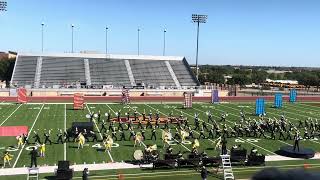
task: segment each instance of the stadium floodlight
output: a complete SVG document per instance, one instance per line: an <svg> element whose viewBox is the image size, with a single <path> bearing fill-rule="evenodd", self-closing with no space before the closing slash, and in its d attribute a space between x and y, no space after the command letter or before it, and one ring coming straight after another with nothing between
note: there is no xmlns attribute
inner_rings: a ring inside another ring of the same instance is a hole
<svg viewBox="0 0 320 180"><path fill-rule="evenodd" d="M165 28L163 32L164 34L164 35L163 39L164 37L163 42L163 56L165 56L166 40L166 34L167 30Z"/></svg>
<svg viewBox="0 0 320 180"><path fill-rule="evenodd" d="M139 57L140 51L140 28L137 29L138 35L138 52L137 53Z"/></svg>
<svg viewBox="0 0 320 180"><path fill-rule="evenodd" d="M7 2L5 1L0 1L0 11L7 11Z"/></svg>
<svg viewBox="0 0 320 180"><path fill-rule="evenodd" d="M207 15L192 14L192 19L193 23L197 23L197 38L196 53L196 77L198 80L198 70L199 72L198 67L198 52L199 36L199 24L202 23L206 23L207 19Z"/></svg>
<svg viewBox="0 0 320 180"><path fill-rule="evenodd" d="M107 56L108 50L108 42L107 44L108 40L107 42L108 38L108 29L110 29L106 26L105 30L106 36L106 43L105 41L106 44L105 49L106 47L105 52Z"/></svg>
<svg viewBox="0 0 320 180"><path fill-rule="evenodd" d="M71 24L71 30L72 30L71 34L72 32L71 36L72 34L71 40L72 40L71 44L72 48L71 46L71 52L74 53L74 51L73 47L74 49L73 44L74 43L73 40L74 36L73 38L74 31L73 33L74 29L74 24Z"/></svg>
<svg viewBox="0 0 320 180"><path fill-rule="evenodd" d="M43 21L41 24L42 29L41 27L41 44L42 54L44 50L44 27L45 23Z"/></svg>

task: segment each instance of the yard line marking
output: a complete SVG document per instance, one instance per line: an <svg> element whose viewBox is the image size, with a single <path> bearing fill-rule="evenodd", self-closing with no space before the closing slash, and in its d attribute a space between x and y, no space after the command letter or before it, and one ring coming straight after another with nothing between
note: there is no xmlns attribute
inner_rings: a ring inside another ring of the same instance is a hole
<svg viewBox="0 0 320 180"><path fill-rule="evenodd" d="M7 118L0 124L1 127L15 112L23 105L21 103Z"/></svg>
<svg viewBox="0 0 320 180"><path fill-rule="evenodd" d="M34 121L28 133L27 141L28 140L30 136L30 132L31 133L34 126L37 121L42 110L45 104L43 104ZM16 165L25 146L26 144L24 143L19 153L13 166L14 169Z"/></svg>
<svg viewBox="0 0 320 180"><path fill-rule="evenodd" d="M115 114L116 113L108 104L104 104ZM142 145L145 147L147 147L143 141L141 141ZM129 127L127 126L129 125L125 124L126 127ZM133 108L129 106L131 109ZM139 114L140 114L140 113L139 112Z"/></svg>
<svg viewBox="0 0 320 180"><path fill-rule="evenodd" d="M64 106L64 130L66 133L66 103ZM66 147L66 140L64 143L64 161L66 161L67 152Z"/></svg>
<svg viewBox="0 0 320 180"><path fill-rule="evenodd" d="M297 103L298 105L303 106L308 106L305 108L309 107L308 110L317 111L315 112L320 112L320 110L318 106L315 106L307 104Z"/></svg>
<svg viewBox="0 0 320 180"><path fill-rule="evenodd" d="M178 141L177 140L173 138L174 141L177 142L179 143L178 144L179 144L186 149L191 152L191 150L187 147L181 143L178 142L180 141ZM147 104L143 104L145 105L153 109L154 110L158 110L156 109L151 106ZM167 116L166 114L160 111L159 110L160 113ZM165 130L160 129L163 131Z"/></svg>
<svg viewBox="0 0 320 180"><path fill-rule="evenodd" d="M96 127L101 138L102 140L103 138L103 137L98 126L97 127L97 123L94 121L96 120L93 121ZM109 150L107 150L107 152L112 162L114 162L114 161ZM91 113L90 109L87 104L86 105L87 109L91 115Z"/></svg>

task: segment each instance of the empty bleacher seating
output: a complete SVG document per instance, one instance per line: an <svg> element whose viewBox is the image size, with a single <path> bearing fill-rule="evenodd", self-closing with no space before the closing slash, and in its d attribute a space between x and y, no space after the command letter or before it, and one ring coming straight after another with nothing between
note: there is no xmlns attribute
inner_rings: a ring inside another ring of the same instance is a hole
<svg viewBox="0 0 320 180"><path fill-rule="evenodd" d="M66 87L70 88L77 87L84 85L101 88L106 85L110 85L116 88L124 86L134 86L140 84L154 88L169 88L194 87L199 84L191 71L187 62L183 57L143 56L115 55L107 56L100 54L62 54L36 55L32 54L20 54L17 58L11 85L24 86L28 85L32 87L34 86L50 88L55 87ZM38 72L36 77L37 61L40 55L42 58L41 66L38 66Z"/></svg>

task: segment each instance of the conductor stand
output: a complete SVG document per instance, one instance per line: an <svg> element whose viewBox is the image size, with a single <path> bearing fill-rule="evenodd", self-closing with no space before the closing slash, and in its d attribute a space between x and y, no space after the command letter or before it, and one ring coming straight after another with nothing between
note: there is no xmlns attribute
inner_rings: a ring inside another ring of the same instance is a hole
<svg viewBox="0 0 320 180"><path fill-rule="evenodd" d="M302 138L300 137L298 133L297 132L294 138L294 146L282 146L278 152L277 153L284 156L288 157L297 158L301 158L308 159L314 157L315 153L315 151L313 149L309 148L304 148L299 146L299 142Z"/></svg>
<svg viewBox="0 0 320 180"><path fill-rule="evenodd" d="M28 168L28 174L27 178L28 180L31 179L37 179L38 180L39 178L39 168L35 167L31 167L33 168Z"/></svg>

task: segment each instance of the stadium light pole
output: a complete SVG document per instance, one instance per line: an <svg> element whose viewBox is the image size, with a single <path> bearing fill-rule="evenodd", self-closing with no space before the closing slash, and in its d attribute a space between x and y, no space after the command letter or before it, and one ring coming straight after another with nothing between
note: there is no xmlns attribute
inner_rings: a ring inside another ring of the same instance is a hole
<svg viewBox="0 0 320 180"><path fill-rule="evenodd" d="M166 40L166 34L167 30L165 28L163 32L164 33L163 46L163 56L165 56Z"/></svg>
<svg viewBox="0 0 320 180"><path fill-rule="evenodd" d="M41 24L42 29L41 27L41 44L42 54L44 50L44 25L45 25L43 21Z"/></svg>
<svg viewBox="0 0 320 180"><path fill-rule="evenodd" d="M107 56L108 50L108 40L107 42L108 38L108 29L109 29L107 26L105 30L107 31L105 31L106 35L106 45L105 49L106 47L105 52Z"/></svg>
<svg viewBox="0 0 320 180"><path fill-rule="evenodd" d="M198 63L198 55L199 39L199 27L200 23L206 23L207 17L207 15L192 14L192 21L195 23L197 23L197 38L196 53L196 78L198 79L199 74Z"/></svg>
<svg viewBox="0 0 320 180"><path fill-rule="evenodd" d="M139 57L140 51L140 28L138 28L137 32L138 30L138 53L137 53Z"/></svg>
<svg viewBox="0 0 320 180"><path fill-rule="evenodd" d="M73 38L74 30L74 24L71 24L71 28L72 32L71 31L72 35L71 33L72 37L70 38L72 38L71 47L71 51L73 54L74 51L73 42L74 44L73 40L74 36Z"/></svg>

